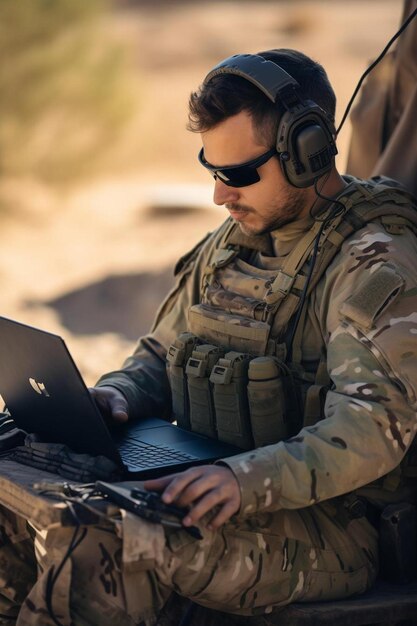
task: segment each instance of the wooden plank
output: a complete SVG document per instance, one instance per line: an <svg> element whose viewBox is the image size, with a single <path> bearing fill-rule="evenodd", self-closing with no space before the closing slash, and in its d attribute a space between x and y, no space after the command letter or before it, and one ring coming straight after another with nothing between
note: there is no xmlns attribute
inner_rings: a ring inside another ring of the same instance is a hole
<svg viewBox="0 0 417 626"><path fill-rule="evenodd" d="M36 482L63 483L68 482L65 478L3 458L0 462L0 503L19 515L46 529L59 525L68 525L70 521L65 504L57 502L49 498L39 495L31 486Z"/></svg>
<svg viewBox="0 0 417 626"><path fill-rule="evenodd" d="M42 495L32 486L40 483L59 485L67 483L76 484L76 482L55 474L21 464L3 457L0 461L0 504L45 530L60 526L74 526L74 518L69 508L66 504L46 495ZM91 509L87 509L82 505L73 504L78 518L85 524L94 524L98 522L98 518ZM101 500L90 504L98 509L98 513L116 513L118 508Z"/></svg>

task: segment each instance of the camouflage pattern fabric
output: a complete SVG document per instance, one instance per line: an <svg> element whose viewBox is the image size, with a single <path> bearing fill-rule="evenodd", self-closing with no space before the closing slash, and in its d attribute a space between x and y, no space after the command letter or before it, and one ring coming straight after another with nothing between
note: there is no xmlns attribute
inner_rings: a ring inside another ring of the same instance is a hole
<svg viewBox="0 0 417 626"><path fill-rule="evenodd" d="M413 440L417 425L415 419L417 384L415 375L417 347L416 311L417 279L417 238L408 228L398 235L388 233L379 221L374 221L348 238L310 297L302 340L303 365L307 371L313 371L324 346L327 350L328 371L335 386L326 398L325 419L302 430L296 438L224 460L238 478L242 495L242 509L251 514L257 511L304 507L372 483L383 491L382 477L399 466ZM202 277L224 232L230 225L229 220L208 239L180 276L177 285L162 307L152 334L140 341L136 351L121 370L104 376L99 384L112 384L127 396L134 417L147 412L151 395L156 410L170 401L169 389L163 397L161 387L166 379L164 356L166 350L178 334L187 328L187 310L199 302ZM344 302L364 282L385 266L393 267L404 283L394 296L378 298L377 289L374 317L369 319L369 328L361 328L357 321L348 319L342 312ZM285 256L299 239L299 226L289 225L270 234L278 261L281 241ZM228 289L227 277L231 271L225 268L223 288ZM255 260L261 268L264 256L259 252ZM242 287L247 293L247 281L241 280ZM240 287L234 283L234 291Z"/></svg>
<svg viewBox="0 0 417 626"><path fill-rule="evenodd" d="M327 533L325 516L340 496L353 490L365 494L378 504L403 498L404 494L399 468L413 453L416 428L417 382L416 376L417 334L417 238L410 228L402 228L397 234L388 231L377 218L346 239L310 297L305 318L301 342L302 364L306 372L314 372L324 348L327 353L327 370L332 382L332 389L327 393L323 419L312 425L307 425L293 438L222 460L234 473L240 485L242 502L239 514L246 528L260 518L268 531L283 523L284 535L290 542L299 519L308 516L316 532L330 542L334 528ZM113 385L126 395L134 418L170 405L170 397L164 362L166 351L177 335L188 329L187 310L201 302L201 289L205 269L211 265L215 252L231 224L228 219L190 258L179 274L177 284L162 306L150 335L142 339L122 369L104 376L98 384ZM327 561L320 565L321 586L309 585L316 577L314 560L305 559L292 571L298 582L286 592L286 600L344 596L350 593L352 581L361 579L362 590L370 581L376 563L363 570L349 561L356 554L375 554L374 536L369 531L359 553L350 546L338 566L346 574L341 585L331 578L334 567ZM267 257L259 237L255 238L250 265L263 270L275 269L300 239L300 224L291 224L266 235L275 257ZM262 553L262 584L267 580L269 564L273 566L272 603L282 603L279 568L269 556L262 531L262 548L253 570L255 578L245 583L248 597L257 589L254 607L269 603L256 577ZM221 584L225 561L220 567L216 559L203 567L213 589ZM246 549L239 527L229 531L239 549ZM228 290L228 269L215 276L220 288ZM250 295L247 276L241 280L242 295ZM341 529L340 542L349 541L348 524ZM212 597L197 596L198 601L218 606ZM358 526L365 529L366 521L351 522L359 534ZM231 601L235 603L234 586L228 585ZM273 553L282 554L283 548L274 543ZM223 610L234 610L230 604L220 603ZM233 291L240 289L233 281ZM217 537L225 537L225 529ZM186 592L195 597L195 590ZM391 279L381 280L381 274Z"/></svg>
<svg viewBox="0 0 417 626"><path fill-rule="evenodd" d="M24 520L5 508L0 506L0 587L1 591L0 600L0 624L14 624L21 605L31 589L36 580L36 562L33 544Z"/></svg>
<svg viewBox="0 0 417 626"><path fill-rule="evenodd" d="M130 537L124 537L128 551L110 526L86 528L84 538L72 554L55 581L50 604L56 619L64 626L152 626L172 589L204 606L242 615L271 613L274 608L294 600L329 599L364 591L373 583L377 569L377 532L364 518L351 520L341 500L297 511L281 511L275 514L265 513L243 519L234 519L216 533L202 528L203 540L199 541L182 531L167 531L165 538L160 527L136 518L127 526ZM52 568L58 568L67 550L74 529L60 528L48 531L34 530L36 559L39 565L39 575L35 584L33 546L28 539L24 521L3 511L0 517L2 536L0 551L1 574L4 582L0 592L0 624L15 624L19 626L51 626L55 624L47 607L49 577ZM134 543L139 536L147 545L146 552L135 550ZM137 559L132 559L131 547Z"/></svg>
<svg viewBox="0 0 417 626"><path fill-rule="evenodd" d="M308 346L317 342L317 328L327 339L327 367L334 386L326 397L325 418L316 424L303 429L292 439L225 460L240 481L243 501L242 506L248 513L260 510L276 510L280 508L298 508L348 492L378 480L399 465L413 440L417 426L415 418L416 402L416 330L417 238L409 231L401 235L389 235L378 223L371 223L347 240L313 295L310 312L304 329L303 354L315 354ZM393 267L404 282L402 289L386 301L376 298L374 318L369 320L370 328L361 327L358 321L347 319L342 313L346 299L357 291L365 280L377 276L378 269L386 264ZM268 489L259 487L268 479Z"/></svg>
<svg viewBox="0 0 417 626"><path fill-rule="evenodd" d="M106 523L92 527L40 529L7 510L1 510L0 515L1 543L0 548L0 569L2 581L0 596L0 624L15 624L19 626L53 626L59 623L65 626L146 626L155 622L155 608L161 607L170 593L161 586L160 592L153 570L148 574L143 567L153 567L156 559L143 558L136 552L137 560L132 567L131 554L124 555L123 545L114 524ZM154 543L146 532L146 525L152 527L152 533L159 541L161 555L165 544L161 528L136 519L135 524L128 534L134 533L144 537L147 551L155 551ZM68 560L64 559L76 531L78 544ZM132 548L132 537L127 537L126 545Z"/></svg>

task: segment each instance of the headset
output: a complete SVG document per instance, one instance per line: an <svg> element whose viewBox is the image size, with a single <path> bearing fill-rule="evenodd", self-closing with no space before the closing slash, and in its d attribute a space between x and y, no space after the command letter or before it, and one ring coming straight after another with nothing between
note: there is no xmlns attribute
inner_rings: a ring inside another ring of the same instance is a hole
<svg viewBox="0 0 417 626"><path fill-rule="evenodd" d="M335 142L336 133L334 125L327 113L312 100L303 100L299 94L299 83L277 64L255 54L238 54L227 58L214 67L205 78L203 84L207 84L213 77L223 74L237 75L249 81L259 89L275 104L278 100L283 106L286 112L280 117L276 141L276 147L284 175L290 184L299 188L310 187L321 177L331 170L337 150Z"/></svg>

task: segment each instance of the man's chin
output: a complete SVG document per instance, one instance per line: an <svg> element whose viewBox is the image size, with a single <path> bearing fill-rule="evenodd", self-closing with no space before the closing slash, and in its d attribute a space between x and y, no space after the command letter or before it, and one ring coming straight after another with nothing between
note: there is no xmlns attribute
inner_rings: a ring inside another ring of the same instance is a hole
<svg viewBox="0 0 417 626"><path fill-rule="evenodd" d="M268 233L272 231L274 229L273 228L262 226L264 227L258 226L258 227L245 224L241 222L238 222L239 226L242 232L245 236L260 236Z"/></svg>
<svg viewBox="0 0 417 626"><path fill-rule="evenodd" d="M238 223L243 234L247 236L260 236L268 234L285 226L296 221L297 221L297 217L292 216L285 219L280 219L273 223L259 225L257 226L253 225L249 225L242 222L238 222Z"/></svg>
<svg viewBox="0 0 417 626"><path fill-rule="evenodd" d="M243 222L238 222L240 229L245 236L256 236L258 235L263 233L254 227L248 226L242 223Z"/></svg>

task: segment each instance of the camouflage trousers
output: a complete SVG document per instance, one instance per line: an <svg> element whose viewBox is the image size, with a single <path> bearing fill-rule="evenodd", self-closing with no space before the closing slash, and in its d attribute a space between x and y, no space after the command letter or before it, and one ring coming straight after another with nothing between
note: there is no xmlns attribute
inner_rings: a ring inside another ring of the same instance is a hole
<svg viewBox="0 0 417 626"><path fill-rule="evenodd" d="M202 527L203 540L196 540L184 531L164 531L160 525L150 524L128 513L118 525L107 524L78 528L78 545L62 565L75 529L59 527L46 532L35 528L5 509L0 509L0 624L23 626L46 626L60 624L67 626L126 626L154 624L158 613L173 590L205 606L227 612L245 615L266 613L293 601L340 598L364 591L372 585L377 573L377 533L365 518L350 520L340 500L333 500L304 509L254 515L243 520L233 520L214 533Z"/></svg>

